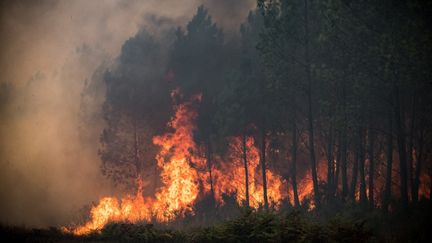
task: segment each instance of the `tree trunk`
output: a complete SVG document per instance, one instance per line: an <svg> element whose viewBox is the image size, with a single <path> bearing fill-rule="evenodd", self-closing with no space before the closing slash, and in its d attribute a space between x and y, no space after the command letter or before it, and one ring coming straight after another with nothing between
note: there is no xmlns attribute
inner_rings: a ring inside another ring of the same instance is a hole
<svg viewBox="0 0 432 243"><path fill-rule="evenodd" d="M383 210L386 212L388 211L388 207L390 200L391 196L392 174L393 152L393 122L392 113L390 110L388 119L389 125L387 137L387 154L386 156L387 160L386 177L385 184L385 188L382 205Z"/></svg>
<svg viewBox="0 0 432 243"><path fill-rule="evenodd" d="M339 132L338 139L337 154L336 163L334 180L333 187L333 195L336 195L338 191L339 179L340 170L341 166L340 164L341 160L341 145L342 141L341 140L341 136Z"/></svg>
<svg viewBox="0 0 432 243"><path fill-rule="evenodd" d="M354 155L353 166L351 176L351 184L350 193L350 197L352 201L355 201L355 194L357 187L357 179L358 171L359 159L359 155L360 151L359 144L357 144Z"/></svg>
<svg viewBox="0 0 432 243"><path fill-rule="evenodd" d="M417 200L414 199L415 196L413 191L414 187L414 173L413 160L414 160L413 156L414 136L415 122L416 110L416 100L415 93L413 97L411 112L412 110L411 117L411 121L409 135L407 159L408 161L408 176L409 184L411 187L411 197L413 202Z"/></svg>
<svg viewBox="0 0 432 243"><path fill-rule="evenodd" d="M243 134L242 144L243 154L243 158L245 173L245 190L246 206L248 207L250 206L249 193L249 173L248 169L247 152L246 136L247 135Z"/></svg>
<svg viewBox="0 0 432 243"><path fill-rule="evenodd" d="M432 202L432 183L430 183L430 187L429 190L430 188L429 197L429 201ZM431 168L429 175L430 173L429 177L430 175L430 181L432 181L432 170Z"/></svg>
<svg viewBox="0 0 432 243"><path fill-rule="evenodd" d="M136 175L138 179L141 174L141 166L139 154L139 140L137 128L137 120L134 114L133 120L134 138L134 157L136 169Z"/></svg>
<svg viewBox="0 0 432 243"><path fill-rule="evenodd" d="M420 182L421 170L423 161L424 151L424 139L425 117L422 116L420 122L420 126L419 130L420 132L420 136L418 141L418 145L417 158L415 170L415 175L412 188L412 201L415 203L419 202L418 201L418 193ZM423 109L423 114L425 113L424 106L423 104Z"/></svg>
<svg viewBox="0 0 432 243"><path fill-rule="evenodd" d="M297 156L297 130L295 118L293 119L292 128L292 145L291 149L292 163L291 175L292 183L294 198L294 204L296 208L300 205L298 193L296 176Z"/></svg>
<svg viewBox="0 0 432 243"><path fill-rule="evenodd" d="M348 189L347 168L347 121L348 123L346 108L346 82L343 82L343 124L342 133L341 154L341 166L342 174L341 172L342 178L342 198L345 199L348 195Z"/></svg>
<svg viewBox="0 0 432 243"><path fill-rule="evenodd" d="M351 176L351 184L350 191L349 195L352 201L355 201L356 197L355 196L357 188L358 175L359 171L359 166L360 158L359 160L360 155L361 145L360 139L361 141L361 134L360 127L357 132L356 146L355 147L353 164Z"/></svg>
<svg viewBox="0 0 432 243"><path fill-rule="evenodd" d="M267 189L266 169L266 135L265 130L263 127L261 133L262 138L261 149L261 163L263 182L263 192L264 206L265 210L268 210L269 206L268 204Z"/></svg>
<svg viewBox="0 0 432 243"><path fill-rule="evenodd" d="M400 98L399 89L395 83L394 88L395 107L394 105L395 112L395 118L397 134L398 149L399 155L399 160L400 182L400 188L402 205L404 209L408 209L408 198L407 175L407 161L406 148L405 133L404 116L404 112L400 104Z"/></svg>
<svg viewBox="0 0 432 243"><path fill-rule="evenodd" d="M360 202L364 205L366 204L367 200L366 189L365 170L365 138L366 134L365 133L364 128L360 128L359 133L359 150L360 172L360 192L359 190L360 198Z"/></svg>
<svg viewBox="0 0 432 243"><path fill-rule="evenodd" d="M308 5L308 0L304 0L305 34L305 49L306 71L308 86L307 92L308 100L308 117L309 137L309 141L311 164L311 171L313 183L315 205L319 208L320 202L320 198L318 184L317 167L316 162L314 140L313 115L312 106L312 81L311 66L309 52L309 40Z"/></svg>
<svg viewBox="0 0 432 243"><path fill-rule="evenodd" d="M421 137L419 143L419 151L418 151L416 164L414 182L413 180L412 195L412 201L415 203L417 203L419 198L418 197L418 193L420 182L421 171L423 160L423 134L421 134Z"/></svg>
<svg viewBox="0 0 432 243"><path fill-rule="evenodd" d="M334 174L334 167L333 148L333 125L330 126L330 127L328 143L327 152L327 176L328 196L332 195L334 183L334 178L333 180Z"/></svg>
<svg viewBox="0 0 432 243"><path fill-rule="evenodd" d="M211 196L213 199L215 198L214 189L212 174L212 150L210 138L207 138L207 166L209 174L209 180L211 192Z"/></svg>
<svg viewBox="0 0 432 243"><path fill-rule="evenodd" d="M341 158L342 186L342 198L345 199L348 195L348 187L347 162L347 132L345 127L344 130L341 152Z"/></svg>
<svg viewBox="0 0 432 243"><path fill-rule="evenodd" d="M369 127L368 138L368 146L369 166L369 176L368 180L369 184L368 186L369 200L369 204L371 208L374 208L374 169L375 171L374 164L374 147L375 133L371 127Z"/></svg>

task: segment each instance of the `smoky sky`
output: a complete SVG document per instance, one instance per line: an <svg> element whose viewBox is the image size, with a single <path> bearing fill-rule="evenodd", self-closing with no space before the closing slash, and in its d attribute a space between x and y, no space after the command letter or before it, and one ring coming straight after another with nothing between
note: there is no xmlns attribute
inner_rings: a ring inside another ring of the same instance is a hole
<svg viewBox="0 0 432 243"><path fill-rule="evenodd" d="M93 120L83 122L80 118L80 98L85 82L95 77L99 72L113 65L120 52L123 43L142 29L157 33L161 28L183 26L191 19L198 6L203 4L207 7L215 22L229 35L235 33L255 4L254 0L148 0L144 1L132 0L116 0L96 1L80 0L70 1L39 0L17 1L7 0L0 3L0 167L0 223L45 227L53 225L65 225L73 220L77 211L103 195L118 193L100 173L100 160L97 153L100 132L103 126L103 119L96 116ZM92 108L97 115L103 101L104 89L102 84L94 94ZM87 134L84 139L80 132L84 127Z"/></svg>

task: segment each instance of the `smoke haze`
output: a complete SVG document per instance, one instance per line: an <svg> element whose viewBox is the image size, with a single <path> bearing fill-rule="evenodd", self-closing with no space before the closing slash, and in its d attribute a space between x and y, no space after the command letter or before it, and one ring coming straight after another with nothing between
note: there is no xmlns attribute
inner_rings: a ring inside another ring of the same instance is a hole
<svg viewBox="0 0 432 243"><path fill-rule="evenodd" d="M197 0L180 1L172 0L167 1L153 0L142 1L132 0L88 1L84 0L70 1L18 1L0 2L0 37L2 41L0 51L0 222L8 224L22 224L30 226L46 226L66 224L74 219L73 215L85 205L108 193L115 194L113 187L100 173L100 160L97 153L100 133L104 123L99 115L104 96L103 84L97 85L89 107L95 115L92 119L83 121L80 117L80 107L81 93L87 82L98 80L98 74L112 65L119 54L123 43L143 28L156 33L162 26L167 27L183 26L193 15L199 5L204 3L218 25L222 26L228 33L234 33L256 2L251 0L244 1L224 0L201 1Z"/></svg>

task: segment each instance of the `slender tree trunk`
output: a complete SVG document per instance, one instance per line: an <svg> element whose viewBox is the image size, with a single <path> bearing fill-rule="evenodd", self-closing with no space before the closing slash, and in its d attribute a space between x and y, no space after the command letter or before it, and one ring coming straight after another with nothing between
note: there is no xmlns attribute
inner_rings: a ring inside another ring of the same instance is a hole
<svg viewBox="0 0 432 243"><path fill-rule="evenodd" d="M414 203L417 203L419 198L418 197L418 193L420 182L421 171L423 160L423 138L421 138L419 144L419 150L417 156L417 161L415 169L415 175L413 183L412 194L412 199ZM423 137L423 134L420 136Z"/></svg>
<svg viewBox="0 0 432 243"><path fill-rule="evenodd" d="M430 188L429 197L429 201L431 201L432 203L432 183L430 183L430 187L429 190ZM432 181L432 169L430 169L430 174L429 172L430 176L429 174L430 178L430 181Z"/></svg>
<svg viewBox="0 0 432 243"><path fill-rule="evenodd" d="M371 127L369 127L368 138L368 146L369 166L369 176L368 180L369 184L368 187L369 199L369 203L371 208L374 208L374 173L375 169L374 162L374 147L375 133Z"/></svg>
<svg viewBox="0 0 432 243"><path fill-rule="evenodd" d="M344 128L343 141L342 140L341 159L341 165L342 185L342 197L343 199L347 198L349 189L348 186L347 159L347 133L346 128Z"/></svg>
<svg viewBox="0 0 432 243"><path fill-rule="evenodd" d="M412 201L415 203L419 202L418 201L418 192L420 183L420 179L424 153L424 138L425 118L421 116L420 129L419 127L420 132L420 136L418 142L417 161L416 160L415 174L412 189ZM423 107L423 114L425 112Z"/></svg>
<svg viewBox="0 0 432 243"><path fill-rule="evenodd" d="M348 190L347 167L347 121L348 123L346 108L346 82L343 82L343 124L342 133L341 154L341 163L342 187L342 198L345 199L348 195Z"/></svg>
<svg viewBox="0 0 432 243"><path fill-rule="evenodd" d="M308 86L307 94L308 98L308 117L309 137L309 141L311 164L311 171L313 183L314 195L314 200L317 207L319 207L320 203L320 198L318 184L317 167L316 162L314 140L313 116L312 101L312 79L310 58L309 51L309 30L308 7L308 0L304 0L305 34L305 49L306 71Z"/></svg>
<svg viewBox="0 0 432 243"><path fill-rule="evenodd" d="M363 127L359 131L359 152L360 172L360 192L359 190L360 196L360 202L364 205L366 204L367 200L366 189L365 170L365 137L366 135Z"/></svg>
<svg viewBox="0 0 432 243"><path fill-rule="evenodd" d="M408 198L407 175L407 161L406 148L405 133L404 116L404 112L400 104L400 96L398 88L395 83L394 88L395 107L394 105L395 112L395 118L396 126L399 157L400 184L401 199L403 208L408 209Z"/></svg>
<svg viewBox="0 0 432 243"><path fill-rule="evenodd" d="M357 185L358 181L360 185L359 188L359 194L360 202L364 201L365 195L366 195L365 191L364 168L364 144L363 140L364 136L364 129L360 127L359 127L357 131L355 154L354 162L352 170L352 179L351 183L350 196L353 201L355 201L356 197ZM360 176L360 180L359 181L358 176Z"/></svg>
<svg viewBox="0 0 432 243"><path fill-rule="evenodd" d="M408 176L409 184L411 187L411 198L413 202L417 200L414 200L414 191L413 193L414 185L414 174L413 159L414 135L415 124L416 108L416 99L415 94L414 94L412 102L411 112L411 119L409 135L408 148L407 154L408 166Z"/></svg>
<svg viewBox="0 0 432 243"><path fill-rule="evenodd" d="M294 203L295 207L301 206L300 205L297 186L296 172L297 160L297 129L296 125L295 116L292 123L292 143L291 150L292 164L291 175L292 183L294 198Z"/></svg>
<svg viewBox="0 0 432 243"><path fill-rule="evenodd" d="M393 118L392 113L390 110L388 119L389 125L387 137L387 156L386 154L387 162L386 173L385 188L382 205L383 210L386 212L388 211L388 206L390 201L391 195L392 175L393 153Z"/></svg>
<svg viewBox="0 0 432 243"><path fill-rule="evenodd" d="M266 168L266 135L265 130L263 127L261 130L262 141L261 146L261 163L263 182L263 192L264 206L265 210L268 210L269 207L267 193L267 187Z"/></svg>
<svg viewBox="0 0 432 243"><path fill-rule="evenodd" d="M351 200L355 201L355 197L357 185L357 181L358 173L360 148L360 142L358 137L355 148L355 153L353 163L351 179L350 196ZM360 137L362 136L360 135L357 136Z"/></svg>
<svg viewBox="0 0 432 243"><path fill-rule="evenodd" d="M330 126L328 143L327 152L327 176L328 196L332 195L334 183L334 178L333 180L334 174L334 169L333 142L333 125Z"/></svg>
<svg viewBox="0 0 432 243"><path fill-rule="evenodd" d="M141 166L140 159L139 154L140 156L139 149L139 140L137 128L137 120L135 116L134 114L133 120L134 138L134 156L136 169L137 179L140 175L141 171Z"/></svg>
<svg viewBox="0 0 432 243"><path fill-rule="evenodd" d="M245 190L246 206L248 207L250 206L249 191L249 173L248 169L247 152L246 136L247 135L243 134L242 139L243 158L245 173Z"/></svg>
<svg viewBox="0 0 432 243"><path fill-rule="evenodd" d="M212 173L212 148L210 138L207 138L207 164L209 175L210 182L211 195L213 199L215 198L214 189Z"/></svg>
<svg viewBox="0 0 432 243"><path fill-rule="evenodd" d="M341 136L339 132L338 139L337 154L336 163L334 180L333 191L333 195L336 195L338 191L339 179L340 170L341 166L340 164L341 162L341 145L342 141L341 140Z"/></svg>

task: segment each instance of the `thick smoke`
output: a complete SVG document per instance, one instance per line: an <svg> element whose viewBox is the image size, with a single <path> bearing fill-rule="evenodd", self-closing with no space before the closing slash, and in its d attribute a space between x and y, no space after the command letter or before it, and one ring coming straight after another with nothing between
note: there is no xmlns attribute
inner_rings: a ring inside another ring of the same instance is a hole
<svg viewBox="0 0 432 243"><path fill-rule="evenodd" d="M103 83L94 86L91 101L85 101L86 107L81 106L83 88L90 82L101 80L100 75L106 68L110 67L118 55L125 40L144 28L152 32L157 32L160 26L171 26L184 25L192 16L201 3L208 7L216 22L229 31L237 30L240 22L247 16L248 10L254 6L254 1L202 0L179 1L175 0L165 1L153 0L141 1L135 0L89 1L85 0L69 1L46 1L2 1L0 13L0 37L2 42L0 52L0 222L8 224L24 224L30 226L45 226L66 224L73 220L78 210L90 202L97 200L101 195L115 193L110 183L100 174L100 160L97 153L103 120L99 115L105 92ZM90 119L81 119L83 109L95 115Z"/></svg>
<svg viewBox="0 0 432 243"><path fill-rule="evenodd" d="M209 12L214 19L215 22L222 27L227 34L235 34L238 30L239 24L245 21L247 15L249 10L255 7L257 1L253 0L207 0L203 3L209 10Z"/></svg>

